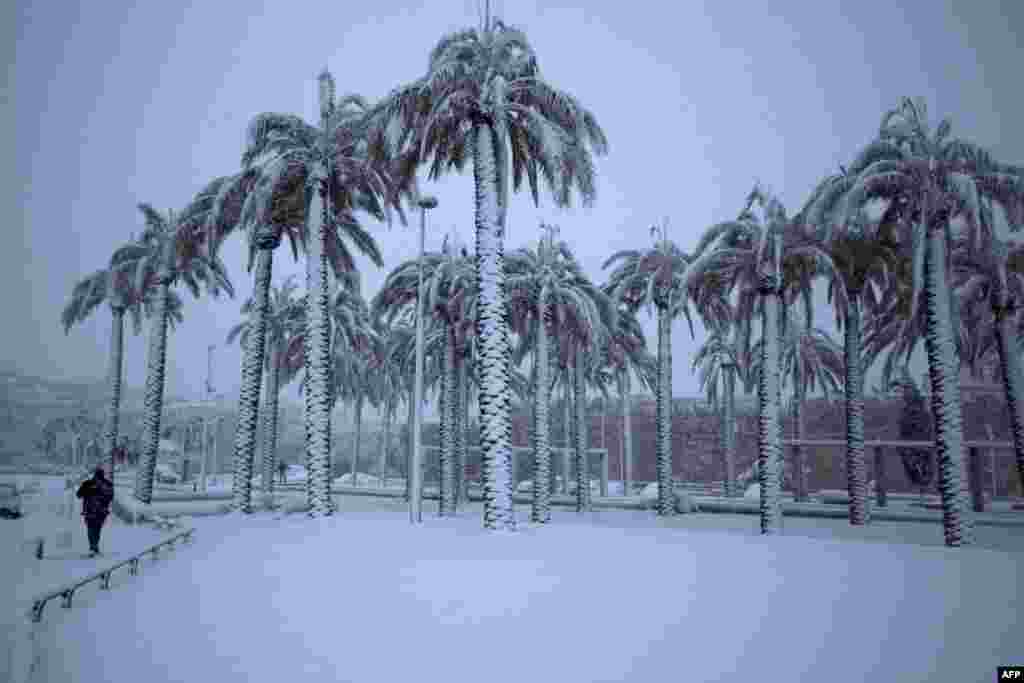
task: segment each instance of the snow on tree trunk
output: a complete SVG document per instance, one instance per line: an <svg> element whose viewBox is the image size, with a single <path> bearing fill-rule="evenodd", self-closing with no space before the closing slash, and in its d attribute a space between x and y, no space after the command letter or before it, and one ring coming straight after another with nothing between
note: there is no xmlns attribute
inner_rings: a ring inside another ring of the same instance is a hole
<svg viewBox="0 0 1024 683"><path fill-rule="evenodd" d="M602 393L601 400L601 447L604 451L601 457L600 494L603 498L608 496L608 490L609 458L606 440L607 422L607 413L608 411L607 400Z"/></svg>
<svg viewBox="0 0 1024 683"><path fill-rule="evenodd" d="M671 320L668 306L658 306L658 372L656 410L656 428L657 432L656 451L656 458L658 489L657 512L659 516L672 516L675 512L672 482L672 452L671 435L673 411L672 400Z"/></svg>
<svg viewBox="0 0 1024 683"><path fill-rule="evenodd" d="M1024 379L1016 346L1017 337L1013 329L1011 311L1005 308L995 311L995 331L997 338L1000 364L1002 372L1006 399L1010 415L1017 472L1022 490L1024 490L1024 394Z"/></svg>
<svg viewBox="0 0 1024 683"><path fill-rule="evenodd" d="M483 527L490 530L515 529L515 523L511 491L510 454L510 392L509 379L510 345L504 287L503 242L502 226L499 221L498 178L495 133L488 121L474 123L473 165L475 186L475 214L478 290L477 340L479 344L478 365L481 452L485 475L483 483Z"/></svg>
<svg viewBox="0 0 1024 683"><path fill-rule="evenodd" d="M415 407L415 403L412 397L412 391L410 387L409 395L410 397L407 401L407 426L408 436L406 444L405 459L405 472L406 480L404 497L407 504L411 499L411 494L412 478L411 473L413 458L414 439Z"/></svg>
<svg viewBox="0 0 1024 683"><path fill-rule="evenodd" d="M939 477L945 544L950 547L969 546L972 542L972 521L968 506L966 466L963 450L963 441L959 370L953 338L953 327L946 269L947 247L945 225L946 216L941 214L930 218L927 224L925 267L926 329L925 345L928 358L932 405L935 422L936 451L939 463Z"/></svg>
<svg viewBox="0 0 1024 683"><path fill-rule="evenodd" d="M108 466L109 478L113 481L115 469L115 454L119 433L119 420L122 385L124 318L125 308L111 307L112 318L110 363L108 379L110 389L109 402L107 408L105 435L105 454L108 459Z"/></svg>
<svg viewBox="0 0 1024 683"><path fill-rule="evenodd" d="M274 493L274 476L277 465L276 460L276 455L279 403L280 373L281 354L278 347L280 340L274 340L271 364L269 368L265 399L265 405L261 415L263 424L262 455L263 493L269 496Z"/></svg>
<svg viewBox="0 0 1024 683"><path fill-rule="evenodd" d="M803 448L799 445L794 445L792 453L793 460L795 497L796 501L806 501L808 496L806 472L806 465ZM799 383L795 390L792 406L793 434L795 440L801 440L803 436L803 414L802 407L803 399Z"/></svg>
<svg viewBox="0 0 1024 683"><path fill-rule="evenodd" d="M390 401L385 401L383 409L382 422L379 434L379 448L377 469L378 487L383 487L386 464L387 444L389 435L390 409Z"/></svg>
<svg viewBox="0 0 1024 683"><path fill-rule="evenodd" d="M761 534L779 534L782 530L782 514L780 500L780 477L781 426L779 422L778 390L779 376L778 329L779 283L776 274L762 275L759 294L763 297L762 312L762 356L758 390L759 406L758 447L758 476L760 488L760 508Z"/></svg>
<svg viewBox="0 0 1024 683"><path fill-rule="evenodd" d="M309 427L305 446L308 465L307 478L309 482L309 516L314 517L331 516L333 507L330 495L330 459L331 393L329 385L330 345L330 323L328 312L327 264L325 250L325 238L329 215L327 192L327 171L320 163L315 167L316 189L312 194L307 218L309 239L306 274L307 278L307 328L304 341L308 375L305 399L308 413Z"/></svg>
<svg viewBox="0 0 1024 683"><path fill-rule="evenodd" d="M439 499L439 512L442 517L455 514L455 461L456 439L456 417L458 406L455 370L456 358L456 341L454 328L449 325L443 368L440 424L442 428L439 475L440 482Z"/></svg>
<svg viewBox="0 0 1024 683"><path fill-rule="evenodd" d="M788 484L786 474L786 465L787 449L782 441L785 437L785 408L783 400L782 388L784 383L783 372L784 343L785 333L788 325L787 310L784 296L780 295L778 310L779 319L778 332L778 357L779 379L776 386L779 428L780 432L780 445L778 454L779 458L778 465L780 492L780 496Z"/></svg>
<svg viewBox="0 0 1024 683"><path fill-rule="evenodd" d="M870 522L869 514L864 439L863 371L861 359L861 326L860 293L854 290L849 295L845 318L844 335L846 434L846 469L849 500L849 520L851 525L863 525Z"/></svg>
<svg viewBox="0 0 1024 683"><path fill-rule="evenodd" d="M562 483L560 493L567 496L569 492L569 475L572 472L570 450L572 446L571 427L572 423L571 404L569 397L569 383L565 382L562 389L562 451L561 455L562 471Z"/></svg>
<svg viewBox="0 0 1024 683"><path fill-rule="evenodd" d="M312 433L312 429L310 421L309 401L304 398L308 394L309 386L308 378L309 376L309 366L308 361L304 361L304 372L302 382L302 387L303 405L302 409L304 436L304 442L308 444ZM309 475L311 471L312 463L309 450L306 450L304 456L304 464L306 469L305 488L307 503L308 505L313 499L313 489L311 479Z"/></svg>
<svg viewBox="0 0 1024 683"><path fill-rule="evenodd" d="M467 425L467 407L468 399L465 350L461 347L456 354L456 364L457 403L455 413L455 511L465 498L467 455L467 447L468 441L466 433Z"/></svg>
<svg viewBox="0 0 1024 683"><path fill-rule="evenodd" d="M537 335L536 354L534 365L535 381L533 420L534 425L533 434L534 459L531 522L545 524L550 522L550 488L549 484L551 464L549 437L549 392L550 388L548 374L550 368L548 348L549 341L546 329L549 308L546 295L542 292L538 306L539 331Z"/></svg>
<svg viewBox="0 0 1024 683"><path fill-rule="evenodd" d="M354 420L354 440L351 458L351 486L358 486L358 462L361 451L361 436L362 416L364 405L364 399L361 394L355 401L353 418Z"/></svg>
<svg viewBox="0 0 1024 683"><path fill-rule="evenodd" d="M145 416L141 464L137 471L135 498L145 504L150 504L152 500L154 479L159 448L164 390L166 356L169 288L171 277L168 273L162 273L158 286L148 354L146 383L145 388Z"/></svg>
<svg viewBox="0 0 1024 683"><path fill-rule="evenodd" d="M726 497L732 497L736 495L735 449L736 445L735 385L736 374L736 365L728 364L723 367L724 375L723 424L724 432L724 450L725 472L724 493Z"/></svg>
<svg viewBox="0 0 1024 683"><path fill-rule="evenodd" d="M623 495L628 496L632 493L633 461L631 411L630 393L631 385L629 371L625 370L621 376L621 383L620 387L623 419L623 429L622 433L623 447Z"/></svg>
<svg viewBox="0 0 1024 683"><path fill-rule="evenodd" d="M581 513L590 509L590 471L588 459L588 443L589 431L587 423L587 408L584 363L584 351L579 344L574 344L572 349L573 357L572 371L573 381L573 446L576 475L576 512Z"/></svg>
<svg viewBox="0 0 1024 683"><path fill-rule="evenodd" d="M253 308L250 314L251 323L243 360L242 377L233 456L234 468L232 508L235 512L252 513L252 480L259 415L259 402L266 348L266 333L273 254L273 247L268 244L259 244L254 281Z"/></svg>

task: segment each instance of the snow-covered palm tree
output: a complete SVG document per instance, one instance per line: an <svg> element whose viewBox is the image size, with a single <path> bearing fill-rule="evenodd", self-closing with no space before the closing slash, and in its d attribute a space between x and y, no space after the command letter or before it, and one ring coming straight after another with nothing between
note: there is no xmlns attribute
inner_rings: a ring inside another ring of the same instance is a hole
<svg viewBox="0 0 1024 683"><path fill-rule="evenodd" d="M827 332L811 326L805 316L791 311L781 332L781 353L780 383L792 383L791 415L793 422L793 439L800 440L803 434L803 403L808 394L821 389L827 401L842 387L845 370L843 351ZM794 474L793 482L796 500L805 500L807 496L807 487L802 447L794 446L793 470ZM763 349L764 339L760 338L754 345L748 378L759 377L764 356Z"/></svg>
<svg viewBox="0 0 1024 683"><path fill-rule="evenodd" d="M569 206L575 187L589 205L596 195L592 154L604 154L608 141L593 115L569 94L556 89L543 79L536 56L524 32L486 18L482 30L468 29L443 36L432 51L425 76L392 92L378 111L380 147L415 151L415 163L428 165L431 180L452 169L462 170L471 158L475 183L476 249L479 298L478 318L481 442L486 474L484 485L484 526L488 529L514 529L510 479L510 398L508 386L510 344L503 293L503 250L510 183L516 192L526 178L535 203L539 202L540 178L548 185L557 206Z"/></svg>
<svg viewBox="0 0 1024 683"><path fill-rule="evenodd" d="M203 228L211 194L211 184L197 195L182 213L162 215L149 204L138 204L146 225L137 242L122 247L115 253L114 260L120 263L131 263L136 290L147 289L151 282L155 284L154 304L145 392L145 426L142 457L136 482L135 497L146 505L151 502L160 435L165 381L166 348L171 286L180 283L185 285L195 298L199 298L203 289L215 297L223 290L233 297L234 291L223 264L217 256L208 256L207 235Z"/></svg>
<svg viewBox="0 0 1024 683"><path fill-rule="evenodd" d="M370 369L370 380L375 394L379 399L382 410L383 423L381 427L380 450L377 470L381 485L383 485L388 466L388 458L391 448L391 433L397 405L401 398L403 387L403 377L401 365L392 361L389 355L393 343L391 339L393 328L380 321L373 321L376 333L375 350L372 356L373 360Z"/></svg>
<svg viewBox="0 0 1024 683"><path fill-rule="evenodd" d="M75 284L70 298L61 313L61 323L66 335L72 327L83 322L104 302L109 306L112 320L111 333L110 362L108 380L110 389L104 434L104 453L108 460L108 471L113 477L114 467L114 451L119 439L120 407L123 373L123 357L124 319L126 314L130 315L134 335L141 333L143 317L149 318L154 309L156 286L153 280L143 283L144 289L138 289L132 271L136 264L130 260L122 263L111 261L106 268L98 270L83 278ZM171 327L182 320L182 301L175 292L169 291L167 305L168 323Z"/></svg>
<svg viewBox="0 0 1024 683"><path fill-rule="evenodd" d="M1024 169L999 163L976 144L950 136L952 126L947 118L932 130L923 98L903 98L897 107L884 114L878 137L859 154L855 177L848 191L843 194L841 215L848 217L858 216L870 202L881 201L897 206L901 214L902 242L911 247L912 282L910 311L916 311L920 300L924 300L926 325L925 344L928 359L939 468L945 542L949 547L971 544L973 524L968 507L966 460L963 456L963 434L956 341L958 312L950 277L950 241L953 221L960 218L970 226L978 222L980 197L993 197L1016 215L1022 211L1020 198L1024 183Z"/></svg>
<svg viewBox="0 0 1024 683"><path fill-rule="evenodd" d="M347 371L344 364L339 364L338 359L344 359L346 354L362 352L375 342L375 334L369 318L367 305L361 294L358 274L352 271L345 271L337 281L338 287L329 310L333 328L331 353L332 365L328 376L331 380L328 396L328 406L332 411L338 401L345 401L351 394L351 388L345 381ZM301 373L300 391L304 396L309 388L309 364L306 359L310 327L305 319L309 309L306 293L296 301L296 313L290 333L290 339L283 354L282 369L284 373L284 383L288 383ZM312 511L315 502L326 496L330 504L331 469L329 460L327 466L317 475L322 478L313 483L311 474L307 476L307 501ZM312 430L308 403L304 403L304 422L307 433ZM306 451L306 466L308 471L313 472L311 453Z"/></svg>
<svg viewBox="0 0 1024 683"><path fill-rule="evenodd" d="M632 410L631 397L634 377L639 381L641 390L653 392L656 386L658 369L657 358L647 350L645 335L636 316L625 307L620 305L617 314L617 324L607 336L603 356L607 365L606 369L615 383L618 391L623 422L622 435L622 465L623 495L630 495L632 488L633 463L632 450Z"/></svg>
<svg viewBox="0 0 1024 683"><path fill-rule="evenodd" d="M358 461L362 451L362 431L364 410L368 407L375 408L379 405L378 395L372 382L373 368L376 361L370 349L365 347L358 350L337 346L335 350L333 377L336 403L351 403L354 434L350 464L350 485L358 487Z"/></svg>
<svg viewBox="0 0 1024 683"><path fill-rule="evenodd" d="M656 390L657 460L658 494L657 513L663 517L675 514L672 486L672 455L671 436L672 414L672 395L671 324L677 317L685 317L690 325L691 338L693 333L690 303L692 299L704 297L701 292L710 248L702 258L695 258L683 251L667 237L667 219L663 225L650 228L656 242L647 250L626 250L613 254L603 265L604 269L614 266L606 286L614 298L625 305L628 311L635 312L644 306L656 308L658 324L658 378Z"/></svg>
<svg viewBox="0 0 1024 683"><path fill-rule="evenodd" d="M243 153L243 170L236 175L223 178L217 185L205 226L211 251L217 252L228 237L237 232L245 233L248 244L247 272L254 271L253 292L243 312L250 318L243 340L243 361L233 458L233 509L245 513L251 512L251 481L254 468L259 418L259 400L268 353L268 319L271 314L271 285L274 253L284 237L288 237L294 258L298 258L303 231L305 204L294 168L286 183L274 175L283 168L257 164L247 164Z"/></svg>
<svg viewBox="0 0 1024 683"><path fill-rule="evenodd" d="M369 144L366 100L356 95L336 96L334 79L326 70L319 75L319 121L315 126L292 114L268 113L258 114L249 125L242 171L258 177L250 200L255 214L258 207L272 212L276 201L290 205L302 218L294 227L307 254L307 332L304 359L308 365L306 398L309 423L306 446L312 500L311 517L332 514L329 485L331 411L330 360L330 298L328 288L328 266L338 277L357 270L351 248L369 257L375 265L382 266L382 258L376 242L357 219L360 211L379 221L391 221L391 208L397 209L403 224L405 220L401 207L402 191L408 188L395 182L395 163ZM240 462L252 461L243 451L250 450L241 432L236 444ZM258 383L255 398L248 403L258 402Z"/></svg>
<svg viewBox="0 0 1024 683"><path fill-rule="evenodd" d="M844 388L847 443L845 457L850 508L850 523L856 525L866 524L869 518L866 463L864 448L864 411L863 380L868 364L863 348L862 309L866 304L870 312L877 311L881 304L879 294L898 266L899 245L895 232L896 211L890 211L879 220L869 222L863 214L849 217L842 215L842 197L851 187L867 159L857 159L850 169L840 167L840 173L828 177L819 183L804 211L804 217L820 237L834 265L827 294L835 309L837 326L844 332Z"/></svg>
<svg viewBox="0 0 1024 683"><path fill-rule="evenodd" d="M760 313L762 344L761 372L749 377L758 381L759 415L758 442L758 469L760 488L761 531L764 535L781 532L782 519L780 498L782 451L781 435L780 322L782 301L798 297L809 308L809 279L831 265L828 256L800 222L788 219L784 207L778 199L757 185L748 196L745 207L737 219L712 226L703 235L696 251L698 258L711 258L713 262L702 273L715 291L724 286L735 300L734 317L737 346L745 358L750 358L752 325L755 317Z"/></svg>
<svg viewBox="0 0 1024 683"><path fill-rule="evenodd" d="M719 438L724 467L724 494L727 498L735 495L736 474L735 469L736 428L735 413L735 397L736 379L746 377L748 370L741 361L742 356L730 334L732 326L711 327L711 332L696 353L692 362L692 370L698 373L700 387L712 405L718 406L720 429Z"/></svg>
<svg viewBox="0 0 1024 683"><path fill-rule="evenodd" d="M268 495L273 494L276 460L276 451L279 411L279 395L282 379L284 355L293 338L300 333L305 318L300 299L296 295L298 288L293 277L288 277L280 286L271 288L266 319L266 360L264 368L267 378L264 403L262 413L261 469L263 494ZM245 350L251 348L248 337L255 327L252 311L255 301L250 297L243 306L242 313L250 317L230 330L226 343L231 344L237 339Z"/></svg>
<svg viewBox="0 0 1024 683"><path fill-rule="evenodd" d="M534 412L533 419L534 457L532 522L540 523L550 522L550 498L547 483L550 475L549 410L551 383L549 376L549 344L552 339L565 342L563 355L574 369L573 386L577 398L573 432L578 484L577 509L581 512L589 506L589 471L585 423L585 378L589 366L586 349L598 349L615 323L615 312L610 298L591 283L565 241L555 241L556 227L542 224L545 232L536 249L522 248L510 253L506 260L506 286L510 303L510 317L521 340L521 350L533 352L532 364Z"/></svg>
<svg viewBox="0 0 1024 683"><path fill-rule="evenodd" d="M970 233L954 242L953 258L955 290L966 318L964 327L972 331L971 361L976 362L993 352L998 356L1003 378L1004 391L1010 415L1017 469L1020 481L1024 482L1024 377L1021 365L1019 337L1014 323L1024 301L1024 241L999 234L996 227L996 217L991 202L982 201L979 218Z"/></svg>
<svg viewBox="0 0 1024 683"><path fill-rule="evenodd" d="M460 249L446 238L440 252L426 252L422 259L425 296L422 302L422 312L441 346L434 351L440 364L441 442L441 492L439 508L442 516L454 514L456 505L456 471L463 440L459 414L465 371L464 365L467 336L471 335L476 309L478 291L475 265L464 249ZM374 316L387 318L389 322L415 308L418 297L420 258L399 265L388 276L373 302Z"/></svg>

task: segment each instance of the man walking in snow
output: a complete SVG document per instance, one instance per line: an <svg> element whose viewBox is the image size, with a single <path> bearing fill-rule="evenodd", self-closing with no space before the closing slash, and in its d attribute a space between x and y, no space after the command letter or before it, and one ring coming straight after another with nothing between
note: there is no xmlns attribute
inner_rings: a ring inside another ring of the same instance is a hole
<svg viewBox="0 0 1024 683"><path fill-rule="evenodd" d="M82 515L85 520L90 550L90 556L94 557L99 554L99 544L102 528L110 511L110 506L114 496L114 486L106 476L102 467L97 466L93 477L82 483L77 492L77 497L83 500L83 508Z"/></svg>
<svg viewBox="0 0 1024 683"><path fill-rule="evenodd" d="M285 461L281 461L278 466L279 478L279 482L283 484L286 483L286 479L287 465Z"/></svg>

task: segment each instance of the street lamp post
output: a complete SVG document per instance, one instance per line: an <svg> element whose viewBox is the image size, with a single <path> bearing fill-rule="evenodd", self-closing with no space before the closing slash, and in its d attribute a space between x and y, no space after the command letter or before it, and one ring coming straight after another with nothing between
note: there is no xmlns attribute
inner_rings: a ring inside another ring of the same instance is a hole
<svg viewBox="0 0 1024 683"><path fill-rule="evenodd" d="M438 204L437 199L431 196L422 196L417 203L421 212L416 320L415 363L413 429L412 439L413 443L412 464L409 474L410 502L409 510L411 523L420 523L422 519L422 420L424 345L424 325L423 302L425 297L423 272L425 245L425 227L427 210L435 208Z"/></svg>
<svg viewBox="0 0 1024 683"><path fill-rule="evenodd" d="M207 474L208 460L210 455L209 440L209 427L210 417L204 414L202 421L202 438L200 474L200 486L204 494L207 490ZM208 361L207 376L205 384L205 401L209 409L211 405L213 392L212 379L213 352L216 346L212 344L208 346Z"/></svg>

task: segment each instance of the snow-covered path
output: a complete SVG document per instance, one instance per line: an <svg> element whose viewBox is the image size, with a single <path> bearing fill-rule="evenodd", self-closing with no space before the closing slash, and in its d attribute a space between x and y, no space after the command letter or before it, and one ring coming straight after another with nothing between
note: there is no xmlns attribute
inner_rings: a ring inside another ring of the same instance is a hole
<svg viewBox="0 0 1024 683"><path fill-rule="evenodd" d="M66 490L62 478L23 476L4 476L4 481L16 481L20 487L35 481L38 485L38 491L24 495L24 516L16 520L0 520L0 546L3 559L0 563L0 630L0 681L8 680L11 665L9 647L15 640L17 630L34 596L77 578L88 576L104 565L154 544L166 535L150 527L125 525L112 514L105 524L101 542L104 555L97 558L87 558L88 545L84 525L79 513L81 504L74 498L74 490ZM45 543L44 559L38 560L30 553L29 545L33 539L41 536ZM67 613L61 609L58 601L52 601L46 609L47 620L62 619ZM95 592L95 586L81 590L80 595ZM61 546L63 533L71 545Z"/></svg>
<svg viewBox="0 0 1024 683"><path fill-rule="evenodd" d="M790 519L785 537L763 538L753 532L756 518L741 518L749 530L711 533L720 522L703 522L707 529L671 527L731 516L692 516L665 526L647 515L607 511L592 517L557 510L550 528L525 528L513 535L485 535L476 509L450 521L427 517L423 529L410 528L400 505L381 511L380 501L347 499L338 517L317 521L260 514L241 521L233 517L196 518L197 542L108 593L90 595L48 620L44 666L35 681L275 681L503 681L546 680L565 682L679 680L862 681L977 681L990 679L996 666L1019 660L1024 636L1023 553L802 537Z"/></svg>

